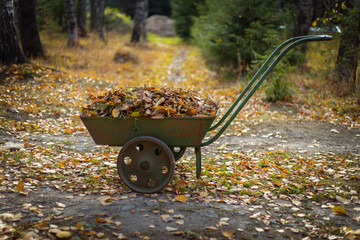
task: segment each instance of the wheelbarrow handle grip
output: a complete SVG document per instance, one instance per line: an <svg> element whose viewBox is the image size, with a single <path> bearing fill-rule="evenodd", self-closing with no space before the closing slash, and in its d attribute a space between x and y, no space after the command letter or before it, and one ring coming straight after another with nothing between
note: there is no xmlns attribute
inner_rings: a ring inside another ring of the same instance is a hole
<svg viewBox="0 0 360 240"><path fill-rule="evenodd" d="M332 39L332 36L326 35L312 35L308 36L301 36L292 38L284 42L276 48L261 67L235 101L232 105L219 121L213 126L209 128L209 132L221 125L228 116L234 109L239 103L242 98L248 93L244 99L236 109L234 113L230 117L224 125L213 138L201 144L201 146L205 146L210 144L220 137L221 135L226 129L258 88L267 76L281 59L286 53L298 45L305 42L312 41L328 41ZM251 89L252 86L256 81L256 85ZM272 61L276 55L277 55L276 60ZM260 73L262 75L259 80Z"/></svg>

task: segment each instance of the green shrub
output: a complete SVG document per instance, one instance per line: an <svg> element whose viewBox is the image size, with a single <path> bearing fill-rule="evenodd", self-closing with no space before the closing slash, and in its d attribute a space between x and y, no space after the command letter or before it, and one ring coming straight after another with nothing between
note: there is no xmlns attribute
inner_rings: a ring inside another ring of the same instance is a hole
<svg viewBox="0 0 360 240"><path fill-rule="evenodd" d="M289 73L293 71L295 66L298 62L303 60L304 56L300 51L292 50L285 55L277 64L272 73L268 74L268 82L265 86L266 100L269 101L287 100L291 98L294 92L291 82L285 80ZM248 75L253 75L262 65L270 55L277 46L282 42L279 36L276 31L268 30L264 35L263 41L272 46L264 54L254 53L256 59L252 61L251 70Z"/></svg>
<svg viewBox="0 0 360 240"><path fill-rule="evenodd" d="M40 31L44 30L51 31L59 32L60 31L66 31L66 25L65 12L64 1L52 0L37 0L36 4L37 6L37 18L38 26Z"/></svg>
<svg viewBox="0 0 360 240"><path fill-rule="evenodd" d="M204 5L199 8L200 13L200 17L196 19L192 32L197 44L201 49L204 56L216 64L236 67L240 64L244 66L249 66L251 62L255 57L255 53L263 53L270 47L268 43L263 40L265 35L268 31L272 31L278 33L280 24L281 16L276 13L276 1L270 0L225 0L221 1L215 0L206 0Z"/></svg>
<svg viewBox="0 0 360 240"><path fill-rule="evenodd" d="M283 77L280 72L279 72L277 76L272 78L270 82L270 83L267 84L265 88L266 98L267 101L278 101L289 100L292 96L294 91L293 91L291 82L283 80Z"/></svg>
<svg viewBox="0 0 360 240"><path fill-rule="evenodd" d="M175 30L178 36L183 39L187 40L191 38L191 28L193 25L193 18L199 15L198 9L198 5L203 4L205 0L173 0L172 2L171 0L172 13L172 17L174 20L174 24Z"/></svg>
<svg viewBox="0 0 360 240"><path fill-rule="evenodd" d="M123 13L119 12L118 8L114 8L106 7L104 14L105 16L105 28L110 31L115 30L121 33L127 33L131 31L132 27L132 22L131 18Z"/></svg>

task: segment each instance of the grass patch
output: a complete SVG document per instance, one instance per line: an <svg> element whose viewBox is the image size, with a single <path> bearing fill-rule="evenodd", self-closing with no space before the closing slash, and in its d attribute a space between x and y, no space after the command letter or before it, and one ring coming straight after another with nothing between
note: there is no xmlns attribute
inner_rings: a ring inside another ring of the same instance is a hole
<svg viewBox="0 0 360 240"><path fill-rule="evenodd" d="M151 42L156 43L160 43L172 45L178 45L184 42L178 37L163 37L155 34L149 33L148 34L148 40Z"/></svg>

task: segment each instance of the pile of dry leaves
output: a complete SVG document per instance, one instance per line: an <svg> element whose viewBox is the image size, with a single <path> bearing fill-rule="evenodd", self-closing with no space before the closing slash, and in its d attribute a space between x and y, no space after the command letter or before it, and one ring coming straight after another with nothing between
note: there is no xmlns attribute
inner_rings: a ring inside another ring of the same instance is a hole
<svg viewBox="0 0 360 240"><path fill-rule="evenodd" d="M91 103L82 108L82 116L107 117L121 118L134 117L149 117L153 118L176 117L211 117L215 116L219 105L210 98L201 98L196 91L180 89L172 89L151 87L143 86L145 87L125 88L121 88L115 91L111 91L97 96L90 95Z"/></svg>

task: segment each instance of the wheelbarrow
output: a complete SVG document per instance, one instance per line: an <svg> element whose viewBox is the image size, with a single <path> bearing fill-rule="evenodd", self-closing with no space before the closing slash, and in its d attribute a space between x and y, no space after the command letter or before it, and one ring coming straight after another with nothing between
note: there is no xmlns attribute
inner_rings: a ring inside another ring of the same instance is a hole
<svg viewBox="0 0 360 240"><path fill-rule="evenodd" d="M326 35L315 35L311 36L301 36L292 38L284 42L275 49L227 111L216 124L213 124L215 117L171 117L162 119L142 118L134 118L124 119L108 117L80 117L96 144L114 146L122 146L117 161L117 171L124 184L134 191L142 193L153 193L161 190L168 185L172 178L175 170L175 161L181 158L187 147L194 147L196 158L196 177L200 179L201 173L201 147L206 146L217 140L230 124L259 87L266 77L285 54L299 44L312 41L318 41L331 40L333 37ZM208 140L204 141L206 133L219 127L222 126L213 137Z"/></svg>

